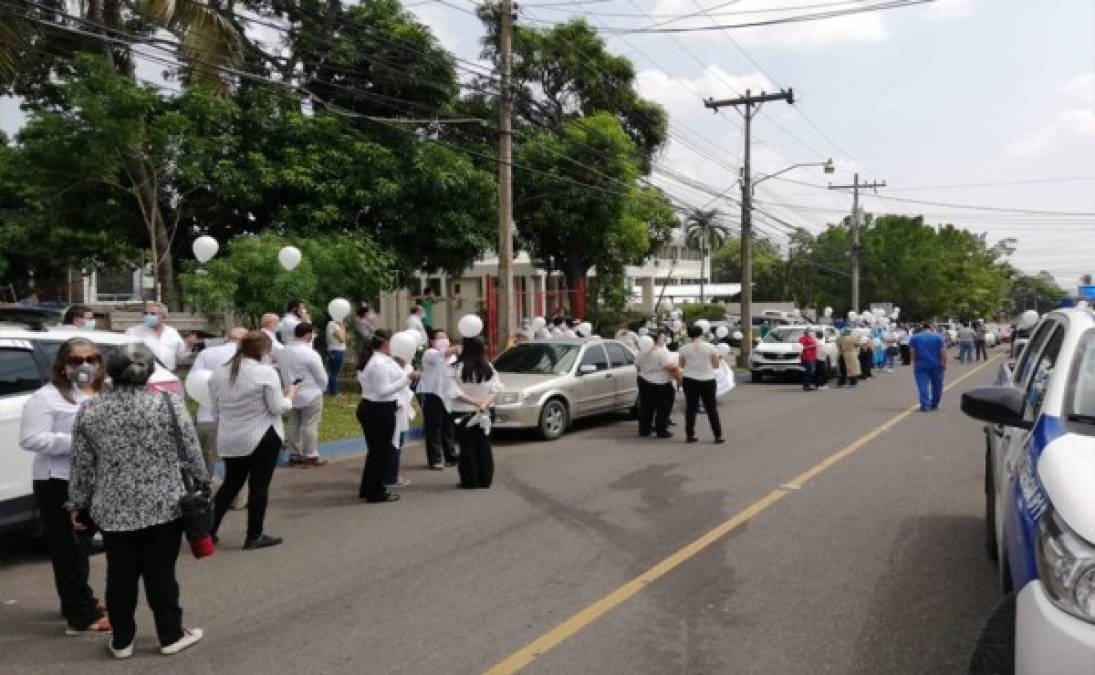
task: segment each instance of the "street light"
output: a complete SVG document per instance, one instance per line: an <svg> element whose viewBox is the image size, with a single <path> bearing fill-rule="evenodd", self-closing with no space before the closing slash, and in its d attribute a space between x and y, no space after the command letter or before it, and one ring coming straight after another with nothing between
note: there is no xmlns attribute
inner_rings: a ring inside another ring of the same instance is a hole
<svg viewBox="0 0 1095 675"><path fill-rule="evenodd" d="M753 208L752 199L756 185L763 181L802 167L821 166L825 174L835 173L835 167L831 157L823 162L811 162L797 163L773 173L753 179L748 169L748 154L742 170L742 201L741 258L742 263L741 316L741 323L744 336L739 354L739 366L749 367L749 357L752 345L752 215Z"/></svg>

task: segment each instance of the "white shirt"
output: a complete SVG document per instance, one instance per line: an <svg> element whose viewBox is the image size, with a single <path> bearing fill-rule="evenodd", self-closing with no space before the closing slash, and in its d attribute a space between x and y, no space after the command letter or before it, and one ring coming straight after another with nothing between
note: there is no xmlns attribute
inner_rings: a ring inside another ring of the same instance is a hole
<svg viewBox="0 0 1095 675"><path fill-rule="evenodd" d="M422 375L417 388L418 393L427 393L439 395L444 399L447 394L447 386L446 379L449 375L448 362L445 353L435 348L431 347L424 352L422 358Z"/></svg>
<svg viewBox="0 0 1095 675"><path fill-rule="evenodd" d="M39 388L25 403L22 414L19 439L20 446L25 450L36 454L32 467L32 480L62 479L67 481L70 476L71 450L71 431L80 403L88 398L78 388L72 387L74 403L70 403L63 398L59 390L52 383Z"/></svg>
<svg viewBox="0 0 1095 675"><path fill-rule="evenodd" d="M207 371L211 372L224 365L233 357L238 348L238 342L226 342L220 345L209 347L199 352L195 359L190 372ZM212 423L217 421L211 406L199 404L196 419L197 423Z"/></svg>
<svg viewBox="0 0 1095 675"><path fill-rule="evenodd" d="M504 387L496 371L493 372L491 378L483 382L464 382L461 378L461 372L463 368L463 363L456 363L449 370L450 375L447 379L448 395L452 402L452 408L454 412L475 412L477 408L457 398L461 394L479 400L502 391Z"/></svg>
<svg viewBox="0 0 1095 675"><path fill-rule="evenodd" d="M419 337L419 344L422 345L426 344L428 340L428 336L421 318L415 314L408 315L406 326L406 330L416 332Z"/></svg>
<svg viewBox="0 0 1095 675"><path fill-rule="evenodd" d="M278 366L283 381L289 384L301 378L300 388L293 402L293 408L298 409L307 407L323 394L327 385L328 377L320 355L309 344L294 339L279 355Z"/></svg>
<svg viewBox="0 0 1095 675"><path fill-rule="evenodd" d="M277 332L279 332L284 343L282 344L288 344L295 338L294 331L295 327L300 323L300 319L293 313L286 313L282 318L278 326Z"/></svg>
<svg viewBox="0 0 1095 675"><path fill-rule="evenodd" d="M282 415L292 408L292 401L284 395L278 374L274 367L243 357L235 383L230 380L230 366L222 366L216 369L209 383L214 412L218 423L217 436L217 451L223 457L243 457L252 453L269 428L273 427L278 436L284 438Z"/></svg>
<svg viewBox="0 0 1095 675"><path fill-rule="evenodd" d="M565 337L565 329L562 327L554 327L552 330L552 337L557 338L561 338Z"/></svg>
<svg viewBox="0 0 1095 675"><path fill-rule="evenodd" d="M276 356L284 349L284 345L279 341L275 332L271 330L263 328L262 332L267 335L271 342L271 355L276 361Z"/></svg>
<svg viewBox="0 0 1095 675"><path fill-rule="evenodd" d="M642 353L638 356L637 365L640 377L649 383L657 385L667 384L671 382L671 375L665 370L665 366L672 364L673 359L669 351L663 346L656 346L650 350Z"/></svg>
<svg viewBox="0 0 1095 675"><path fill-rule="evenodd" d="M177 367L178 360L185 358L189 352L189 348L177 330L170 326L164 325L159 333L141 324L126 329L126 334L141 339L145 344L168 370L174 371Z"/></svg>
<svg viewBox="0 0 1095 675"><path fill-rule="evenodd" d="M343 327L342 338L340 341L338 334L338 329L341 324L333 320L327 322L326 330L327 346L328 351L346 351L345 330Z"/></svg>
<svg viewBox="0 0 1095 675"><path fill-rule="evenodd" d="M615 337L626 345L637 351L639 349L638 336L637 334L629 330L624 330L622 331L618 331Z"/></svg>
<svg viewBox="0 0 1095 675"><path fill-rule="evenodd" d="M396 425L394 430L392 443L394 447L401 447L400 439L402 434L410 429L410 425L416 414L412 403L414 399L414 393L410 388L408 379L408 385L399 390L397 397L397 404ZM405 375L413 372L413 368L409 365L404 368Z"/></svg>
<svg viewBox="0 0 1095 675"><path fill-rule="evenodd" d="M716 379L717 369L711 365L711 356L717 357L718 353L715 347L709 343L700 340L690 342L681 346L678 352L684 364L682 371L682 376L693 380L704 381Z"/></svg>
<svg viewBox="0 0 1095 675"><path fill-rule="evenodd" d="M409 379L401 367L389 356L380 352L374 352L364 369L359 370L358 375L362 398L375 402L397 402L400 390L409 385Z"/></svg>

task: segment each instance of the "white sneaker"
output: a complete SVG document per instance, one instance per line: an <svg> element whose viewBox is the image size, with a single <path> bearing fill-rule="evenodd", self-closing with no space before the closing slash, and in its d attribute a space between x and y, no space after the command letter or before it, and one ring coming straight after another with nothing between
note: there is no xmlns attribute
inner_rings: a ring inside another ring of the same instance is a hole
<svg viewBox="0 0 1095 675"><path fill-rule="evenodd" d="M110 644L108 645L113 656L117 659L125 659L130 658L133 654L133 643L131 642L128 646L120 649L116 649Z"/></svg>
<svg viewBox="0 0 1095 675"><path fill-rule="evenodd" d="M182 638L172 644L161 647L160 652L164 655L173 655L199 642L203 637L203 631L199 628L194 628L190 629L185 629Z"/></svg>

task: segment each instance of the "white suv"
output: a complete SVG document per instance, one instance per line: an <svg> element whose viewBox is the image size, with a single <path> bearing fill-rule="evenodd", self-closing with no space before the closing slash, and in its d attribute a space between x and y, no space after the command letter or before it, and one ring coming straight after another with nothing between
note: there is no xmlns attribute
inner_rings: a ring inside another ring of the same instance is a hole
<svg viewBox="0 0 1095 675"><path fill-rule="evenodd" d="M24 403L36 390L48 381L50 368L62 344L73 336L85 337L98 345L106 354L118 345L138 342L136 338L112 332L67 330L59 328L41 331L9 327L0 327L0 531L23 528L33 525L36 517L32 492L32 466L34 455L19 447L19 430ZM158 367L148 385L152 388L182 394L179 379L165 369Z"/></svg>
<svg viewBox="0 0 1095 675"><path fill-rule="evenodd" d="M1095 314L1087 308L1052 311L1043 318L1005 382L964 392L961 405L966 414L989 423L986 462L986 526L990 553L998 559L1002 590L1009 595L999 614L1008 618L1013 610L1015 673L1088 674L1095 672ZM1007 665L986 662L975 652L980 668L1003 668Z"/></svg>
<svg viewBox="0 0 1095 675"><path fill-rule="evenodd" d="M818 363L827 365L827 373L834 373L838 363L839 353L836 346L836 331L832 326L820 325L789 325L772 328L750 353L749 365L752 381L759 383L766 374L782 374L790 372L801 373L803 369L801 363L801 346L798 342L805 331L810 331L818 341Z"/></svg>

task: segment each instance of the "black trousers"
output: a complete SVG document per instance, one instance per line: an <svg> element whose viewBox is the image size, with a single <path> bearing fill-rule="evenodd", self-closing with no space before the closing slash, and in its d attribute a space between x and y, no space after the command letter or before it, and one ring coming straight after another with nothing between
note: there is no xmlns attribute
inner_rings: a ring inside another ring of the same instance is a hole
<svg viewBox="0 0 1095 675"><path fill-rule="evenodd" d="M827 360L823 358L817 361L816 364L814 385L817 387L825 386L828 382L831 376L829 372Z"/></svg>
<svg viewBox="0 0 1095 675"><path fill-rule="evenodd" d="M419 395L420 406L422 410L427 461L431 465L455 461L456 455L454 447L455 443L455 432L451 416L446 409L440 396L432 393L423 393Z"/></svg>
<svg viewBox="0 0 1095 675"><path fill-rule="evenodd" d="M988 359L985 340L976 340L975 343L975 353L974 360L986 360Z"/></svg>
<svg viewBox="0 0 1095 675"><path fill-rule="evenodd" d="M397 407L395 401L379 402L362 399L357 409L356 414L366 439L367 447L367 454L359 489L359 497L370 500L382 500L389 494L384 484L390 454L393 450L392 440L395 432Z"/></svg>
<svg viewBox="0 0 1095 675"><path fill-rule="evenodd" d="M466 424L474 415L458 415L455 423L460 450L458 469L461 488L490 488L494 473L494 461L489 437L478 423Z"/></svg>
<svg viewBox="0 0 1095 675"><path fill-rule="evenodd" d="M859 352L858 356L862 378L872 378L873 354L871 351L862 348Z"/></svg>
<svg viewBox="0 0 1095 675"><path fill-rule="evenodd" d="M68 498L68 481L59 479L33 480L33 494L42 522L43 529L51 560L56 590L61 601L61 613L70 627L82 630L103 616L96 608L97 601L88 583L89 571L88 551L94 528L79 533L73 529L68 511L63 508Z"/></svg>
<svg viewBox="0 0 1095 675"><path fill-rule="evenodd" d="M695 437L695 423L700 401L702 400L708 420L715 438L722 438L722 432L716 396L717 388L716 380L696 380L689 378L683 378L683 387L686 401L685 422L686 437L691 438Z"/></svg>
<svg viewBox="0 0 1095 675"><path fill-rule="evenodd" d="M265 516L268 504L269 489L282 445L282 440L271 425L250 455L239 457L224 457L225 471L224 481L214 497L214 524L212 530L214 534L218 531L223 518L245 483L248 487L247 512L247 542L263 534Z"/></svg>
<svg viewBox="0 0 1095 675"><path fill-rule="evenodd" d="M648 435L653 431L657 433L664 433L668 432L669 417L675 397L675 389L672 383L656 384L639 377L637 381L639 386L639 433L644 436Z"/></svg>
<svg viewBox="0 0 1095 675"><path fill-rule="evenodd" d="M848 375L847 361L843 352L838 359L839 378L838 381L838 386L844 386L848 384L855 386L857 382L857 377Z"/></svg>
<svg viewBox="0 0 1095 675"><path fill-rule="evenodd" d="M121 649L132 644L136 630L134 618L137 604L139 579L143 578L146 598L153 613L158 638L161 646L172 644L183 637L182 611L179 605L179 588L174 574L183 531L181 520L171 522L133 531L103 532L107 563L107 588L106 597L113 634L112 641L114 648Z"/></svg>

